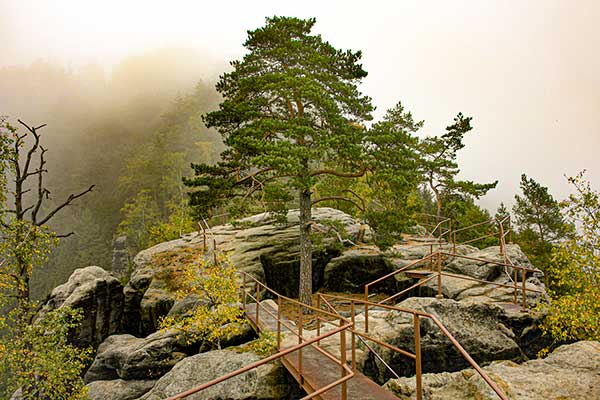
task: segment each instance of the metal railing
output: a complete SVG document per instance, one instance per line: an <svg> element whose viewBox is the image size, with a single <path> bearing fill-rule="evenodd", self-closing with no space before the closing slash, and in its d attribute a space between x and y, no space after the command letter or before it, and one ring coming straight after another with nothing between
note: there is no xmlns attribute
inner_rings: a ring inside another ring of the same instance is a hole
<svg viewBox="0 0 600 400"><path fill-rule="evenodd" d="M303 349L309 346L336 364L340 367L340 378L324 386L313 391L306 396L302 400L312 399L338 386L341 388L341 400L347 400L347 383L355 374L354 370L347 366L346 351L346 332L352 329L352 323L343 317L302 303L296 300L283 296L271 289L251 275L241 271L238 273L242 276L241 299L242 308L247 311L247 306L254 307L247 303L248 298L255 303L254 317L247 318L258 330L262 329L259 322L261 313L265 313L275 321L276 327L277 353L218 378L170 398L168 400L179 400L206 389L224 381L278 359L285 363L285 357L295 352L297 356L297 368L288 362L286 366L302 386L304 385L303 356ZM315 338L309 339L303 335L304 322L303 315L307 311L334 318L340 322L335 329L322 334L319 332ZM319 341L337 334L340 336L340 359L336 357L328 351L318 346ZM298 319L295 323L282 316L282 307L284 302L292 304L298 309ZM260 301L262 292L267 292L277 299L277 313L273 312ZM295 335L298 339L298 344L288 348L282 348L282 338L284 333ZM247 288L249 283L254 285L253 294L248 292ZM355 359L350 362L355 366Z"/></svg>
<svg viewBox="0 0 600 400"><path fill-rule="evenodd" d="M363 339L363 343L370 341L407 357L415 361L415 374L416 400L423 400L422 367L422 358L420 324L421 319L426 318L430 319L448 339L461 355L464 358L501 400L509 400L500 388L476 362L460 344L435 315L427 313L395 306L344 297L336 295L324 294L319 294L318 299L320 300L319 305L324 304L333 311L337 309L326 299L339 300L350 303L352 327L351 331L352 337L352 360L355 360L356 343L355 338L358 337ZM397 347L370 336L368 330L368 315L366 311L369 306L372 308L382 308L387 310L411 314L413 318L414 334L414 353ZM357 304L362 304L365 309L365 328L362 332L358 330L355 321ZM366 346L382 361L386 368L390 370L397 377L396 372L368 345ZM353 363L351 368L355 369L357 366Z"/></svg>

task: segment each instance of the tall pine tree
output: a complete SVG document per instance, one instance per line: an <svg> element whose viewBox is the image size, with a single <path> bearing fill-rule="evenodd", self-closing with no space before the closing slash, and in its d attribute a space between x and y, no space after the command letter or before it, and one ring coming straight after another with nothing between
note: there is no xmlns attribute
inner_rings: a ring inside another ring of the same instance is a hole
<svg viewBox="0 0 600 400"><path fill-rule="evenodd" d="M184 181L196 190L191 194L191 203L200 214L207 214L212 207L219 206L229 199L236 198L246 199L261 192L261 201L272 210L285 211L290 200L295 199L300 210L300 300L306 304L311 304L312 284L311 207L320 202L334 198L345 199L341 196L313 197L313 187L325 176L334 176L350 178L363 176L365 172L363 139L366 131L362 123L371 119L372 106L370 98L362 95L357 86L367 74L359 63L362 53L336 49L318 35L310 35L316 19L305 20L287 17L268 17L264 27L249 32L244 46L249 50L242 60L232 62L233 71L221 76L216 88L224 98L218 110L205 115L206 126L216 128L221 134L227 147L217 165L194 164L195 177Z"/></svg>

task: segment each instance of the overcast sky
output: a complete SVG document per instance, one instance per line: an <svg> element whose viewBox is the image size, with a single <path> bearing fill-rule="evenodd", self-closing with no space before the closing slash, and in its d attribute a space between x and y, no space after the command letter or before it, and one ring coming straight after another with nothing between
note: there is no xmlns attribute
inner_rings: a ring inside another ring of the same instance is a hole
<svg viewBox="0 0 600 400"><path fill-rule="evenodd" d="M494 210L500 201L511 203L521 174L525 172L547 186L559 198L569 193L564 174L573 175L585 167L595 187L600 187L600 1L567 0L513 1L375 1L224 1L170 1L0 0L0 65L28 64L39 58L74 67L97 61L109 69L125 56L156 48L175 45L202 52L217 70L227 68L226 62L242 55L246 31L263 25L265 16L280 15L317 18L316 31L336 47L363 51L364 68L369 72L362 89L373 98L377 117L399 100L419 119L425 120L424 134L441 133L459 111L473 117L474 131L460 157L463 178L486 182L500 180L498 187L483 199L483 206Z"/></svg>

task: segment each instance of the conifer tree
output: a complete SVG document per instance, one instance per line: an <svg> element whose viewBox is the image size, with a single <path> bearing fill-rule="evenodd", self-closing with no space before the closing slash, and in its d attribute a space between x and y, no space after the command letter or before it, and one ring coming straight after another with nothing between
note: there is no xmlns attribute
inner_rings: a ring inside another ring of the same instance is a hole
<svg viewBox="0 0 600 400"><path fill-rule="evenodd" d="M518 228L518 242L536 266L544 270L549 262L553 245L566 236L572 229L570 225L566 223L559 204L549 192L547 187L543 186L532 178L528 178L526 174L522 174L520 184L522 195L515 195L515 203L513 210Z"/></svg>
<svg viewBox="0 0 600 400"><path fill-rule="evenodd" d="M465 181L457 180L457 176L460 171L456 160L458 151L465 147L463 140L465 134L472 130L471 117L466 117L460 112L454 119L454 123L446 128L446 133L440 136L427 137L420 143L420 152L421 156L420 169L427 187L433 192L436 202L436 213L439 218L442 214L442 199L447 198L461 198L466 195L478 198L484 195L491 189L496 188L497 182L482 184L471 181Z"/></svg>
<svg viewBox="0 0 600 400"><path fill-rule="evenodd" d="M359 93L358 84L367 74L359 63L361 51L338 50L318 35L310 35L316 20L285 17L267 18L265 27L248 32L248 37L244 45L249 52L240 60L231 62L233 70L222 75L216 87L224 98L218 110L207 114L204 119L207 126L216 128L222 135L227 148L221 155L221 161L215 165L193 164L195 177L184 182L196 190L191 193L191 203L199 214L207 214L211 208L221 205L227 199L237 198L246 199L257 193L261 193L261 201L270 209L284 213L290 201L295 200L300 210L300 301L310 305L312 289L311 207L321 202L335 198L350 202L355 201L342 195L313 198L313 188L320 179L329 175L348 178L359 177L365 174L363 138L366 131L362 123L371 118L371 99Z"/></svg>

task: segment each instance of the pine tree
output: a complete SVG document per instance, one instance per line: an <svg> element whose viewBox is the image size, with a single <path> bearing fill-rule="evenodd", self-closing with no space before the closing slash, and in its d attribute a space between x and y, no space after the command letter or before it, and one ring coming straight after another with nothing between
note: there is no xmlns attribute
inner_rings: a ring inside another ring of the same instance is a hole
<svg viewBox="0 0 600 400"><path fill-rule="evenodd" d="M463 139L465 134L472 130L471 117L464 117L461 112L454 118L454 123L446 128L446 133L441 136L427 137L420 144L421 159L420 164L420 171L427 186L434 194L436 202L436 213L439 218L442 214L442 198L460 198L464 196L471 196L478 198L484 195L491 189L496 188L497 182L481 184L470 181L463 181L455 179L460 171L456 160L458 151L464 147Z"/></svg>
<svg viewBox="0 0 600 400"><path fill-rule="evenodd" d="M290 201L296 199L300 212L300 300L310 305L312 289L311 207L320 202L336 198L351 202L355 200L341 196L327 196L323 198L313 198L313 188L323 177L332 176L350 178L363 176L365 172L363 139L366 131L362 123L371 118L371 99L359 93L358 84L367 74L359 63L362 53L336 49L318 35L310 35L316 20L285 17L267 18L264 27L249 32L244 46L249 50L243 59L232 62L233 71L222 75L216 87L224 99L218 110L207 114L204 119L207 126L216 128L221 134L227 147L217 165L194 164L195 177L184 181L196 190L191 194L191 202L199 214L207 215L210 209L234 197L246 199L257 193L261 193L261 201L270 209L284 213Z"/></svg>
<svg viewBox="0 0 600 400"><path fill-rule="evenodd" d="M553 245L566 236L573 228L566 223L559 204L549 192L547 188L522 173L520 184L522 195L515 195L515 203L513 211L518 229L518 242L537 267L544 269L549 263Z"/></svg>

